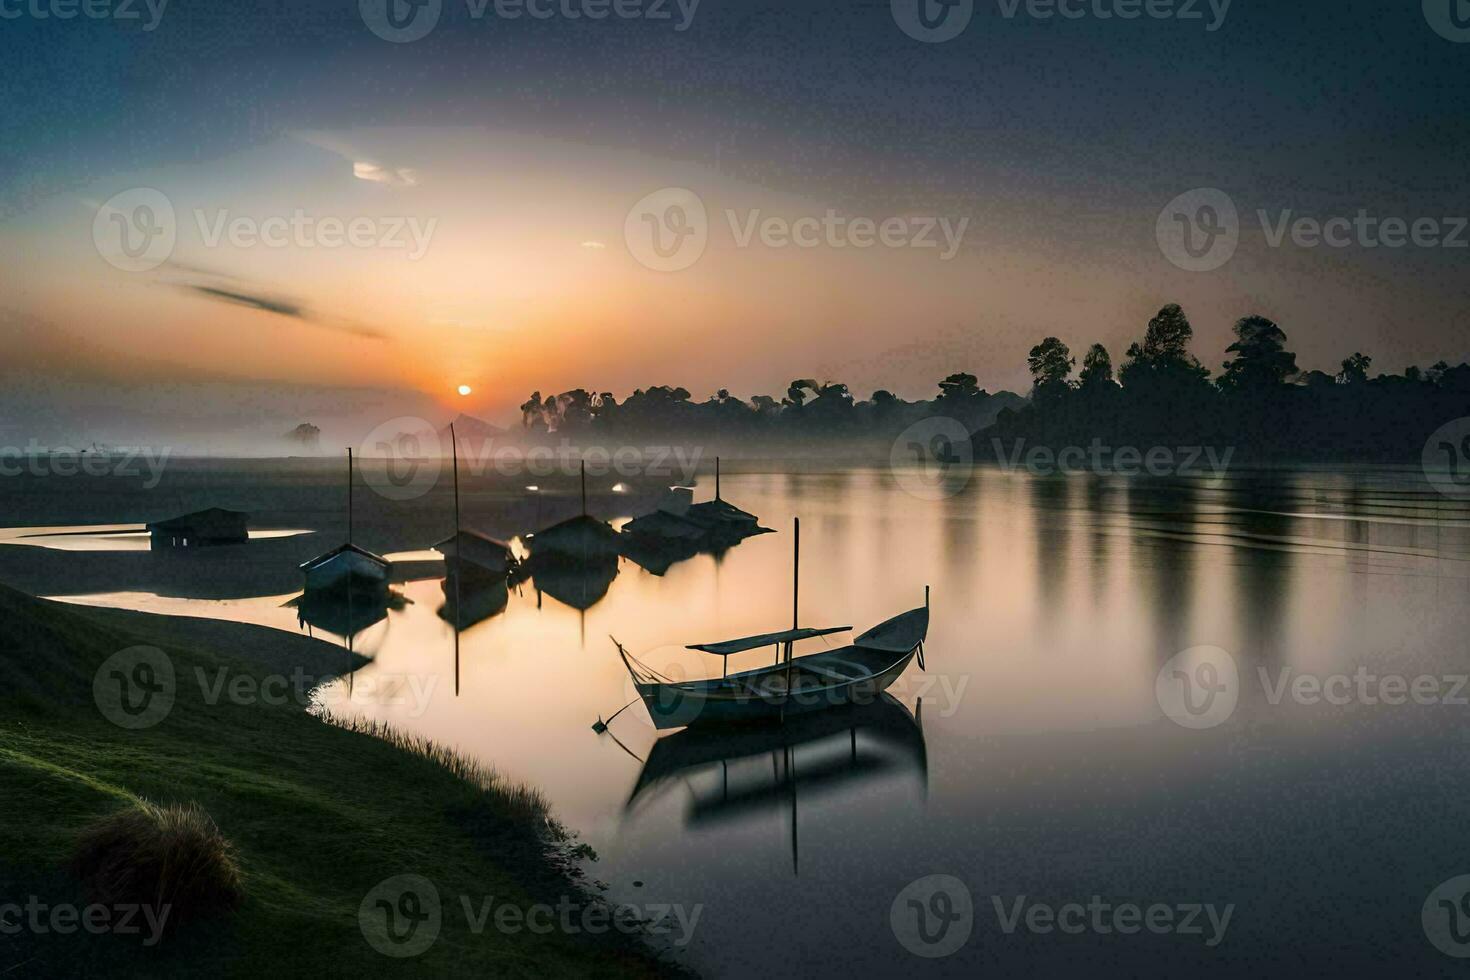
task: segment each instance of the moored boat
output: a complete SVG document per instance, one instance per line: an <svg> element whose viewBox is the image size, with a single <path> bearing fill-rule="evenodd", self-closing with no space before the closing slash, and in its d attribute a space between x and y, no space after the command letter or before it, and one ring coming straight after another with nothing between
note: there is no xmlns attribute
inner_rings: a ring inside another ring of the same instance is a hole
<svg viewBox="0 0 1470 980"><path fill-rule="evenodd" d="M900 614L861 634L851 645L802 656L794 655L795 643L851 630L845 626L821 628L800 627L795 620L795 600L792 629L687 647L724 658L770 645L777 649L777 663L705 680L675 681L643 663L614 641L639 695L657 729L702 725L759 722L813 710L873 702L900 676L916 656L920 658L929 623L927 588L925 605ZM799 520L795 526L795 547L799 569Z"/></svg>

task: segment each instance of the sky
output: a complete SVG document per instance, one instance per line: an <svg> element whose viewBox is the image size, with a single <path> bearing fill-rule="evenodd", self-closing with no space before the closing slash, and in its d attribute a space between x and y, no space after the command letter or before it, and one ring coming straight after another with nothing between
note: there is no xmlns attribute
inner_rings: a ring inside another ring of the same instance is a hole
<svg viewBox="0 0 1470 980"><path fill-rule="evenodd" d="M398 414L444 421L459 411L510 424L527 395L582 387L619 394L656 384L779 396L793 377L846 381L861 398L880 386L908 398L930 397L945 374L967 369L988 389L1026 390L1026 351L1052 334L1080 353L1100 341L1118 358L1165 302L1181 302L1196 325L1195 353L1217 371L1236 318L1261 313L1282 324L1303 367L1330 370L1357 349L1383 370L1470 358L1467 93L1470 35L1451 18L1451 0L1059 0L921 0L945 41L916 21L919 0L848 3L628 0L528 0L449 0L391 1L309 0L238 3L87 0L0 0L0 60L7 68L0 134L0 443L179 440L217 447L265 445L302 420L343 442ZM1298 219L1337 225L1331 246L1292 228ZM1420 230L1389 248L1391 217ZM1191 219L1193 256L1168 229Z"/></svg>

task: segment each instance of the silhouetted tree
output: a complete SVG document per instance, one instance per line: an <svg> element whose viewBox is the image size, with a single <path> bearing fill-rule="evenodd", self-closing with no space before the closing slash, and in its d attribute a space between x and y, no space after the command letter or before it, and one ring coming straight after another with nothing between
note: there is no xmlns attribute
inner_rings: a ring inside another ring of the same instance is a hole
<svg viewBox="0 0 1470 980"><path fill-rule="evenodd" d="M1113 382L1113 370L1110 354L1101 343L1093 343L1084 356L1079 377L1079 384L1084 387Z"/></svg>
<svg viewBox="0 0 1470 980"><path fill-rule="evenodd" d="M1276 323L1262 316L1253 315L1237 321L1233 329L1238 339L1226 351L1238 355L1224 363L1224 372L1218 380L1219 387L1227 390L1258 389L1281 385L1299 374L1294 354L1284 349L1286 335Z"/></svg>
<svg viewBox="0 0 1470 980"><path fill-rule="evenodd" d="M303 447L314 452L320 449L320 428L310 423L304 422L298 425L285 435L285 439L299 444Z"/></svg>
<svg viewBox="0 0 1470 980"><path fill-rule="evenodd" d="M782 403L798 411L802 409L807 397L805 392L809 390L815 395L818 391L818 386L814 379L799 379L794 381L789 385L786 398Z"/></svg>
<svg viewBox="0 0 1470 980"><path fill-rule="evenodd" d="M1168 304L1150 322L1143 342L1131 345L1127 352L1127 359L1119 372L1120 381L1126 387L1140 385L1151 388L1177 391L1187 389L1192 383L1205 380L1209 373L1188 350L1193 332L1190 323L1179 304Z"/></svg>
<svg viewBox="0 0 1470 980"><path fill-rule="evenodd" d="M1038 393L1051 390L1060 385L1064 385L1075 363L1067 346L1056 337L1047 337L1039 344L1031 349L1028 356L1028 366L1033 377L1034 388Z"/></svg>
<svg viewBox="0 0 1470 980"><path fill-rule="evenodd" d="M1366 382L1368 373L1371 367L1372 358L1359 352L1355 353L1342 361L1340 371L1337 377L1338 383L1345 384L1354 384Z"/></svg>

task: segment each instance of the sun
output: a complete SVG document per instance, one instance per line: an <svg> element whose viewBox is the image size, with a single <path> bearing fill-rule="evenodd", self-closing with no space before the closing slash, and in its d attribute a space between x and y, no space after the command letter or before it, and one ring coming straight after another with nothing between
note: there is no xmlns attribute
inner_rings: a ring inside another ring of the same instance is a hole
<svg viewBox="0 0 1470 980"><path fill-rule="evenodd" d="M460 384L457 389L459 395L463 396L467 396L471 394L473 389L468 384Z"/></svg>

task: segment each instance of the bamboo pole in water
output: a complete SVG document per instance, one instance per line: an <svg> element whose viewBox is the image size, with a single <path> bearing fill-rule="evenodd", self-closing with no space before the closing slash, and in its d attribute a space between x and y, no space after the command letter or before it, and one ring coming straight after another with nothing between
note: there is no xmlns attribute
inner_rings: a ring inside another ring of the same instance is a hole
<svg viewBox="0 0 1470 980"><path fill-rule="evenodd" d="M460 622L462 611L461 580L464 564L460 550L462 543L460 535L461 524L457 461L457 439L452 422L450 428L452 448L454 504L454 550L455 566L454 570L455 590L454 620L455 664L455 695L459 697L460 689Z"/></svg>

